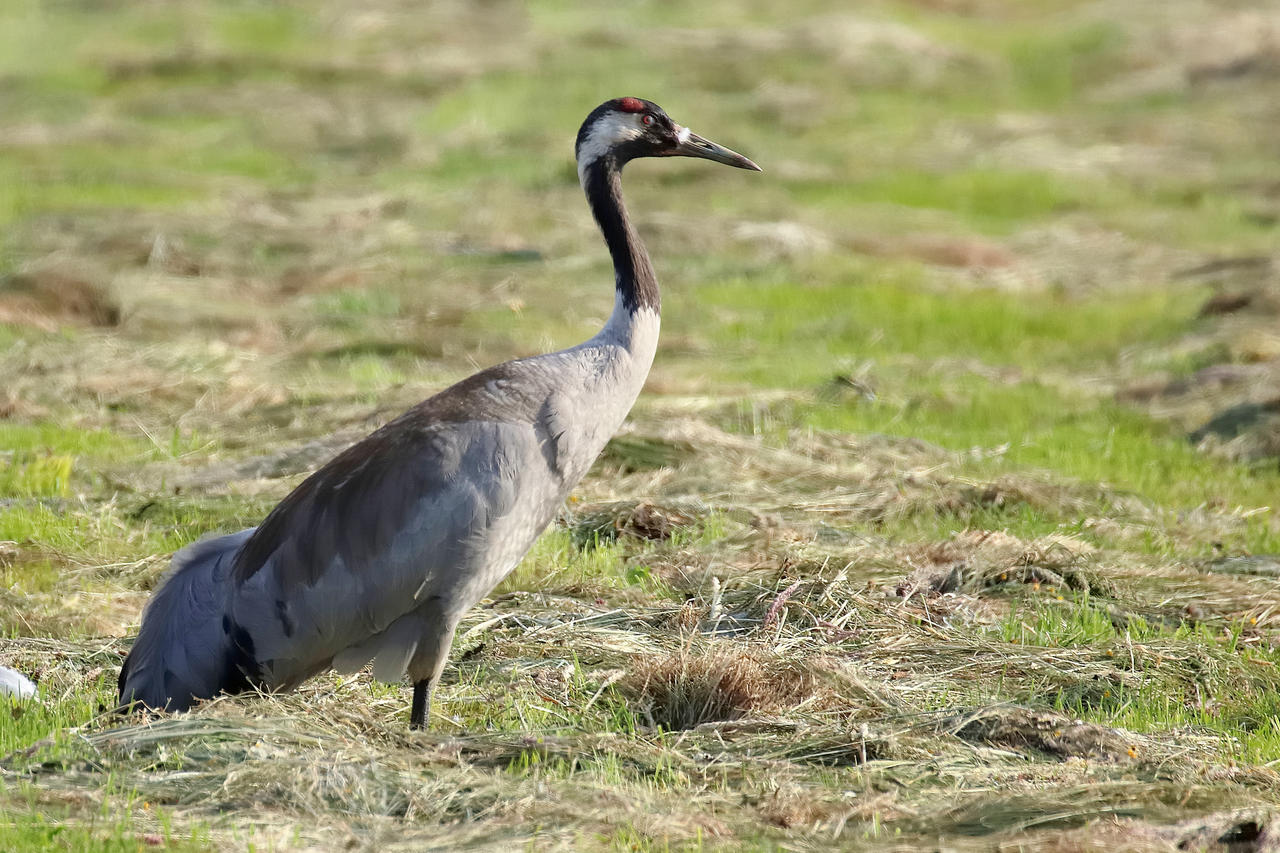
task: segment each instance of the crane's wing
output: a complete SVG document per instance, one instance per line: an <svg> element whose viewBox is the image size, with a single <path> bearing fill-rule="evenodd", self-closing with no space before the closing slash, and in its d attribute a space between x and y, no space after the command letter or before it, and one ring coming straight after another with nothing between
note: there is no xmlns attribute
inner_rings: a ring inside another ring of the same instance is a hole
<svg viewBox="0 0 1280 853"><path fill-rule="evenodd" d="M464 420L448 416L467 407L442 408L439 395L345 451L306 480L271 512L235 557L231 616L254 647L243 650L259 663L261 680L270 688L295 683L328 666L333 656L374 636L432 597L462 611L484 595L519 559L550 520L563 496L563 479L555 469L556 453L547 451L547 432L538 425L537 400L528 400L519 411L480 412L504 419ZM445 393L464 393L469 389L457 386Z"/></svg>

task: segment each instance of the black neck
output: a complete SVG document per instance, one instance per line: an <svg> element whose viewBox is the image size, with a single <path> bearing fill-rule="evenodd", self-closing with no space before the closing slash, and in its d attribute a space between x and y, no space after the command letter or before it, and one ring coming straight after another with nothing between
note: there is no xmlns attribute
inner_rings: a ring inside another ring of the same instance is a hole
<svg viewBox="0 0 1280 853"><path fill-rule="evenodd" d="M632 312L644 307L659 312L660 298L656 276L646 250L630 221L622 198L620 178L621 164L613 154L607 154L587 164L583 172L584 188L593 214L609 248L615 269L616 288L624 306Z"/></svg>

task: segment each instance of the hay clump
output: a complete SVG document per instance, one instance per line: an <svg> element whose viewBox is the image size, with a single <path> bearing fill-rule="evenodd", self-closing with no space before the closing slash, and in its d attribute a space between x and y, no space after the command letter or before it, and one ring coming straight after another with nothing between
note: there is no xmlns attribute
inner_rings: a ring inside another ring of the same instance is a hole
<svg viewBox="0 0 1280 853"><path fill-rule="evenodd" d="M66 273L55 270L46 270L15 274L0 281L0 320L47 330L51 330L63 323L72 323L102 327L112 327L121 324L122 312L119 303L104 285L87 276Z"/></svg>
<svg viewBox="0 0 1280 853"><path fill-rule="evenodd" d="M651 541L668 541L681 529L700 530L709 511L701 503L661 504L646 500L634 501L619 501L585 507L579 511L569 525L572 541L577 548L584 549L626 538Z"/></svg>
<svg viewBox="0 0 1280 853"><path fill-rule="evenodd" d="M619 682L620 688L637 706L641 716L654 726L670 731L690 730L704 724L738 720L753 714L770 714L795 705L814 694L815 682L812 673L788 662L772 659L761 653L735 644L720 644L701 652L685 647L673 654L640 659Z"/></svg>
<svg viewBox="0 0 1280 853"><path fill-rule="evenodd" d="M918 566L898 584L898 594L903 597L914 591L945 593L961 591L976 594L992 588L1014 583L1068 590L1094 595L1113 595L1116 591L1115 584L1096 567L1096 547L1070 536L1055 534L1027 542L1002 531L966 530L942 542L933 543L914 549L908 560Z"/></svg>
<svg viewBox="0 0 1280 853"><path fill-rule="evenodd" d="M1023 751L1033 750L1062 759L1081 758L1112 760L1137 757L1138 750L1117 731L1098 725L1070 719L1060 714L1019 707L994 707L949 717L943 725L963 740L973 743L981 743Z"/></svg>

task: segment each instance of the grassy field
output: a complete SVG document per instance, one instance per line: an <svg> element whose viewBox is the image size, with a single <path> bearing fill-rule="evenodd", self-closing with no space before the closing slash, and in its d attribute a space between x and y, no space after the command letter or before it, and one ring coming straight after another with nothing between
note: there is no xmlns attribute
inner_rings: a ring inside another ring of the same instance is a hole
<svg viewBox="0 0 1280 853"><path fill-rule="evenodd" d="M0 850L832 849L1265 851L1280 849L1280 404L1279 3L960 0L632 3L192 0L12 0L0 5L0 661L37 679L42 701L0 709ZM758 177L694 162L642 162L627 170L627 197L664 283L664 335L654 371L631 420L527 559L462 625L428 733L407 732L409 690L326 674L292 695L222 698L172 718L106 715L142 607L174 550L207 533L252 525L305 474L355 438L480 365L578 342L594 332L612 305L612 269L577 186L571 144L581 118L602 99L631 93L660 102L675 119L761 163Z"/></svg>

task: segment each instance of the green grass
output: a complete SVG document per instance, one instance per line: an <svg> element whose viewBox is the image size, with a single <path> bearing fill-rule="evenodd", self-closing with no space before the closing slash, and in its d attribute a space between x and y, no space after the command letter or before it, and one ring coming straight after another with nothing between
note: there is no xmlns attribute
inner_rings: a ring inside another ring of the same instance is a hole
<svg viewBox="0 0 1280 853"><path fill-rule="evenodd" d="M565 591L580 594L631 589L662 595L665 591L664 585L645 564L642 556L629 557L630 548L626 542L594 542L583 545L574 542L573 532L566 530L555 530L541 537L519 567L500 584L495 593L532 589Z"/></svg>
<svg viewBox="0 0 1280 853"><path fill-rule="evenodd" d="M1127 349L1164 342L1191 328L1203 294L1163 288L1089 298L1038 292L1023 294L984 288L945 290L927 281L921 266L834 258L821 263L793 265L784 270L764 268L744 277L721 276L688 292L676 293L675 328L690 331L701 312L712 311L724 320L708 331L716 343L746 361L726 364L717 372L767 386L805 385L829 378L834 372L860 363L907 359L917 364L943 359L975 359L992 368L1007 367L1021 372L1057 368L1081 371L1109 365ZM785 345L791 357L782 360L769 356Z"/></svg>
<svg viewBox="0 0 1280 853"><path fill-rule="evenodd" d="M130 562L140 553L168 554L208 534L234 531L257 524L270 508L266 502L245 499L199 500L157 497L124 499L95 506L18 500L0 509L0 542L8 541L34 556L12 567L0 560L0 577L11 591L26 594L50 592L67 583L76 584L76 593L86 592L114 575L111 565L120 561ZM84 573L84 565L102 566L99 576ZM4 619L4 629L21 627L21 623Z"/></svg>
<svg viewBox="0 0 1280 853"><path fill-rule="evenodd" d="M79 428L48 421L22 424L0 424L0 448L18 452L36 452L91 456L98 462L113 462L133 458L147 451L147 445L143 440L106 429Z"/></svg>
<svg viewBox="0 0 1280 853"><path fill-rule="evenodd" d="M979 377L964 377L947 382L947 390L924 389L919 398L901 402L859 402L831 405L816 403L800 408L793 421L806 427L851 432L876 432L919 437L957 451L995 450L994 458L965 465L966 470L980 477L1032 468L1103 485L1167 506L1188 509L1205 504L1252 511L1270 506L1280 479L1279 473L1218 461L1197 453L1182 434L1107 401L1085 395L1062 394L1038 384L994 385ZM1268 550L1268 543L1254 542L1259 550ZM1256 532L1266 535L1265 525Z"/></svg>
<svg viewBox="0 0 1280 853"><path fill-rule="evenodd" d="M998 37L1004 42L1003 51L1010 62L1011 78L1014 82L1018 99L1025 105L1040 109L1064 106L1079 96L1088 83L1106 79L1107 73L1123 66L1123 53L1126 37L1120 28L1109 22L1097 22L1079 26L1069 26L1049 32L1040 31L1018 34L1018 38L1011 38L1012 33L1000 33Z"/></svg>
<svg viewBox="0 0 1280 853"><path fill-rule="evenodd" d="M0 842L6 850L74 851L78 853L133 853L158 847L176 851L204 851L218 849L199 834L192 836L174 836L168 826L161 826L162 832L142 832L129 817L117 818L105 813L83 826L67 822L66 815L55 814L14 815L9 821L0 821Z"/></svg>
<svg viewBox="0 0 1280 853"><path fill-rule="evenodd" d="M1117 681L1058 689L1051 705L1070 716L1142 733L1181 731L1213 732L1221 737L1225 756L1250 763L1280 762L1280 739L1276 724L1280 711L1275 692L1275 671L1280 659L1273 650L1241 644L1245 624L1194 624L1162 625L1135 616L1119 628L1102 602L1093 601L1086 595L1050 590L1047 597L1014 606L997 628L1001 639L1012 644L1046 648L1068 648L1138 674L1138 686Z"/></svg>
<svg viewBox="0 0 1280 853"><path fill-rule="evenodd" d="M544 691L507 672L483 664L466 667L458 683L450 686L437 709L444 717L449 727L461 731L512 732L539 732L548 737L560 734L607 731L626 736L635 734L639 726L634 712L616 691L602 688L594 679L588 677L576 661L550 658L542 669L565 682L565 693L551 700ZM524 750L505 767L506 771L515 775L536 777L547 775L567 779L582 771L602 782L618 781L622 775L620 764L603 756L593 760L586 756L569 762L552 760L548 763L536 749ZM517 701L499 701L502 694Z"/></svg>
<svg viewBox="0 0 1280 853"><path fill-rule="evenodd" d="M763 405L746 396L725 424L781 442L793 428L917 437L963 453L977 448L985 458L966 462L962 473L981 478L1031 469L1092 483L1185 511L1204 504L1251 511L1270 506L1280 482L1280 471L1221 462L1198 453L1174 425L1157 422L1117 403L1092 378L1134 351L1152 350L1195 329L1200 293L1162 289L1080 299L1048 293L1016 294L982 288L948 293L924 284L918 267L866 263L793 271L789 281L768 269L748 278L720 280L679 295L681 317L717 316L722 320L711 332L715 357L691 362L725 381L809 390L809 397ZM1233 546L1260 552L1280 548L1271 513L1264 511L1230 539ZM1034 536L1048 523L1073 520L1032 515L1021 525L1012 517L1002 521ZM1164 361L1175 375L1203 366L1179 356ZM830 384L838 376L854 376L864 391ZM675 320L677 333L698 334L688 320Z"/></svg>
<svg viewBox="0 0 1280 853"><path fill-rule="evenodd" d="M0 498L17 497L66 497L95 488L100 484L102 469L166 459L178 459L189 453L210 450L209 444L198 432L184 432L175 426L165 438L146 434L135 421L130 431L91 427L79 428L56 421L37 421L23 424L0 424L0 453L8 454L8 459L0 455Z"/></svg>
<svg viewBox="0 0 1280 853"><path fill-rule="evenodd" d="M990 233L1007 233L1015 226L1021 228L1081 209L1110 208L1123 202L1122 190L1101 181L1073 180L1044 173L995 170L949 171L937 173L913 170L877 174L845 185L822 182L793 185L792 194L795 202L809 209L841 210L852 203L890 205L946 212L953 215L957 223Z"/></svg>
<svg viewBox="0 0 1280 853"><path fill-rule="evenodd" d="M52 696L46 688L42 693L40 701L16 701L3 696L0 700L4 707L6 724L0 731L0 757L5 757L38 743L37 757L43 759L46 752L53 755L79 748L79 741L73 730L84 725L99 714L99 705L113 697L114 679L108 674L103 674L94 684L86 685L86 689L64 697Z"/></svg>
<svg viewBox="0 0 1280 853"><path fill-rule="evenodd" d="M1126 627L1126 634L1120 634L1104 607L1091 606L1087 594L1074 597L1068 604L1063 594L1049 589L1049 593L1062 601L1062 606L1040 605L1024 610L1014 607L998 628L1005 642L1032 645L1065 647L1111 643L1122 637L1140 641L1150 638L1161 633L1139 618Z"/></svg>
<svg viewBox="0 0 1280 853"><path fill-rule="evenodd" d="M9 495L21 497L44 496L67 496L70 491L73 458L68 456L38 455L25 459L16 455L7 462L0 463L0 495Z"/></svg>

